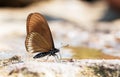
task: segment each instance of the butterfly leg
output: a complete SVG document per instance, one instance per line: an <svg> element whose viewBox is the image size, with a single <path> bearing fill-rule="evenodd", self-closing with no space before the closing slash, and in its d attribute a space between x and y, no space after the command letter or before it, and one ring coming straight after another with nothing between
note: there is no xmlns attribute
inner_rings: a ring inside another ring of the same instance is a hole
<svg viewBox="0 0 120 77"><path fill-rule="evenodd" d="M62 58L61 54L62 53L58 52L59 56L60 61Z"/></svg>
<svg viewBox="0 0 120 77"><path fill-rule="evenodd" d="M55 58L56 63L57 62L61 62L60 58L58 57L59 56L55 54L54 56Z"/></svg>
<svg viewBox="0 0 120 77"><path fill-rule="evenodd" d="M49 59L49 55L46 56L48 57L44 60L47 61Z"/></svg>

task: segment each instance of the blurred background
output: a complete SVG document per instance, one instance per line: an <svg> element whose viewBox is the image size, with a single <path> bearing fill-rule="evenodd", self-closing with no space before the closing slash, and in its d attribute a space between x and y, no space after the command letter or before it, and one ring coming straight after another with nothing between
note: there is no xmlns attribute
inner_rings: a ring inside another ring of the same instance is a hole
<svg viewBox="0 0 120 77"><path fill-rule="evenodd" d="M25 48L25 44L24 44L26 36L26 19L29 13L36 12L38 12L42 14L47 18L54 40L54 41L56 48L59 48L63 58L67 58L88 59L120 59L120 0L0 0L0 59L5 58L7 58L16 55L22 56L24 58L29 57L27 52Z"/></svg>

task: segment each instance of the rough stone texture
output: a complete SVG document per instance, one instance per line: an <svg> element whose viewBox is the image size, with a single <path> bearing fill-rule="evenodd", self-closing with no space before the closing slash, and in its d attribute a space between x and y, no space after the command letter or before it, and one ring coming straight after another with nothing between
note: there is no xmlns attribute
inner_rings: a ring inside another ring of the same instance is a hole
<svg viewBox="0 0 120 77"><path fill-rule="evenodd" d="M6 60L6 61L9 60L8 63L9 61L8 65L5 65L1 66L0 73L0 77L119 77L120 75L120 60L89 60L91 59L76 60L72 59L68 60L61 60L61 62L50 61L42 62L38 60L28 60L30 61L26 60L24 61L20 60L20 58L14 59L17 61L15 62L11 61L10 63L10 60L13 60L13 56L12 58ZM18 59L18 61L16 60Z"/></svg>

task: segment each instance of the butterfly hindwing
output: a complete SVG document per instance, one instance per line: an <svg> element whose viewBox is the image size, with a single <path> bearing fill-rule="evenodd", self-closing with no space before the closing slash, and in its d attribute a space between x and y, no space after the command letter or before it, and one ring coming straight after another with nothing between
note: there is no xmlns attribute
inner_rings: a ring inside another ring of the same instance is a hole
<svg viewBox="0 0 120 77"><path fill-rule="evenodd" d="M50 47L50 46L46 40L45 41L44 37L42 37L39 33L35 32L31 32L31 33L27 35L26 40L26 47L28 52L38 52L42 51L45 52L49 51Z"/></svg>

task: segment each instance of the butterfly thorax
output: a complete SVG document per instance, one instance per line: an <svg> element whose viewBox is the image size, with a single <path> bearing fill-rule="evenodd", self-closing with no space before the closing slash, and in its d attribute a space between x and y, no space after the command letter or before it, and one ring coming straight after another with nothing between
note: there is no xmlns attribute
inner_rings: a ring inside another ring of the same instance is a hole
<svg viewBox="0 0 120 77"><path fill-rule="evenodd" d="M55 53L59 52L59 50L55 48L49 51L49 56L55 56L56 54Z"/></svg>
<svg viewBox="0 0 120 77"><path fill-rule="evenodd" d="M38 58L43 57L47 55L51 56L55 56L58 51L59 53L59 50L55 48L47 52L41 52L34 56L33 58Z"/></svg>

